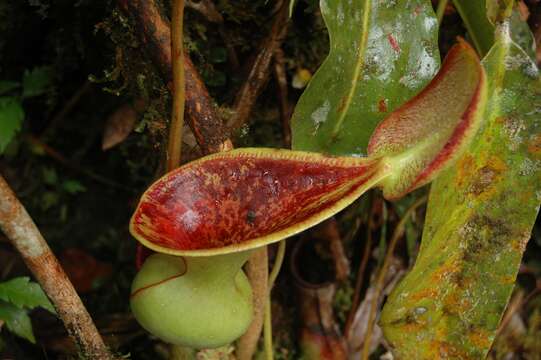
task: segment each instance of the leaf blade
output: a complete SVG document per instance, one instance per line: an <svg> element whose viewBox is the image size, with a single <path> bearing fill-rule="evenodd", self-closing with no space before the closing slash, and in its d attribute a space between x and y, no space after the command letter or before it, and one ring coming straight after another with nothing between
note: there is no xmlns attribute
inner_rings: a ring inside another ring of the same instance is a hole
<svg viewBox="0 0 541 360"><path fill-rule="evenodd" d="M17 307L10 303L5 302L0 299L0 320L4 321L8 330L21 337L26 339L32 343L36 343L34 335L31 322L26 310Z"/></svg>
<svg viewBox="0 0 541 360"><path fill-rule="evenodd" d="M52 305L41 288L38 283L31 282L28 277L18 277L5 282L0 283L0 299L11 303L20 308L32 309L39 306L53 313L55 312Z"/></svg>
<svg viewBox="0 0 541 360"><path fill-rule="evenodd" d="M319 152L337 155L366 155L366 147L372 131L384 117L414 95L428 83L439 67L439 58L437 54L437 21L429 1L421 0L391 3L367 0L350 2L321 2L321 10L329 32L331 47L329 55L314 76L297 104L291 121L294 149Z"/></svg>
<svg viewBox="0 0 541 360"><path fill-rule="evenodd" d="M23 92L22 94L23 98L27 98L41 95L47 91L50 86L52 82L53 75L51 67L45 66L40 66L42 67L37 67L31 70L26 70L24 73L22 82L23 88Z"/></svg>
<svg viewBox="0 0 541 360"><path fill-rule="evenodd" d="M432 186L421 248L415 266L391 295L384 309L381 320L386 337L393 345L398 356L406 358L431 359L443 352L462 358L484 358L488 352L515 281L520 261L538 212L541 192L541 126L536 109L541 108L541 83L538 70L527 54L512 41L508 33L504 31L483 62L489 76L489 103L487 107L486 124L468 151L458 161L457 165L443 174Z"/></svg>
<svg viewBox="0 0 541 360"><path fill-rule="evenodd" d="M4 151L7 146L15 136L21 129L24 116L24 111L20 103L16 98L10 97L0 97L0 155Z"/></svg>

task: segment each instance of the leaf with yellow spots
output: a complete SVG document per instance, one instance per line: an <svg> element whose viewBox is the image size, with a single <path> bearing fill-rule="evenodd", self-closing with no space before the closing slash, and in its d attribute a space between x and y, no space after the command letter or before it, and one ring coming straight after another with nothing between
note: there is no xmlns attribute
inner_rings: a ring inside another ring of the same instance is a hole
<svg viewBox="0 0 541 360"><path fill-rule="evenodd" d="M402 359L484 359L487 354L510 296L524 250L537 215L541 198L541 154L536 150L541 130L539 111L541 107L541 84L537 67L526 53L512 41L508 22L498 25L497 41L483 61L488 76L489 98L484 124L469 148L453 167L443 172L432 184L420 252L412 270L391 294L383 310L380 322L386 338L394 348L395 355Z"/></svg>

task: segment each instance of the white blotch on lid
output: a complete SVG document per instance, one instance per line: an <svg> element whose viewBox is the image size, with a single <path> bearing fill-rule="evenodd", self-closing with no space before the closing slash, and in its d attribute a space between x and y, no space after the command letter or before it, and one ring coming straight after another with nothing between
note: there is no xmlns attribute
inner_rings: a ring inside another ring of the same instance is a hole
<svg viewBox="0 0 541 360"><path fill-rule="evenodd" d="M199 214L190 209L188 209L179 219L183 227L190 231L195 231L200 224L200 219Z"/></svg>

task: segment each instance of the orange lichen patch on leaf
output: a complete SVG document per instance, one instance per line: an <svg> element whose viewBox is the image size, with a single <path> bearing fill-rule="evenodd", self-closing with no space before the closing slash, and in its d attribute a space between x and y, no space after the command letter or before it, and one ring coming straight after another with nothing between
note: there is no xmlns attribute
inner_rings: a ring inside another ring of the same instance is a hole
<svg viewBox="0 0 541 360"><path fill-rule="evenodd" d="M207 255L246 250L280 240L303 230L321 221L347 206L386 175L379 161L359 158L335 158L313 153L271 149L238 149L232 151L211 155L185 165L167 174L152 185L144 194L130 224L130 232L144 245L158 252L180 255Z"/></svg>
<svg viewBox="0 0 541 360"><path fill-rule="evenodd" d="M405 331L407 333L416 333L426 328L426 322L414 321L407 321L402 324L401 325L401 331Z"/></svg>
<svg viewBox="0 0 541 360"><path fill-rule="evenodd" d="M541 153L541 134L535 134L529 139L527 147L528 151L529 152L536 155L540 155Z"/></svg>
<svg viewBox="0 0 541 360"><path fill-rule="evenodd" d="M444 298L443 302L445 311L450 314L460 314L469 309L472 305L471 300L460 296L458 292L455 291L450 293Z"/></svg>
<svg viewBox="0 0 541 360"><path fill-rule="evenodd" d="M446 326L439 326L436 330L434 335L433 340L428 342L428 352L427 356L421 358L424 359L471 359L468 353L463 350L459 349L449 342L443 339L448 339L450 331Z"/></svg>
<svg viewBox="0 0 541 360"><path fill-rule="evenodd" d="M475 166L475 162L474 158L470 155L466 154L457 162L456 169L457 167L456 186L459 188L461 188L469 178Z"/></svg>
<svg viewBox="0 0 541 360"><path fill-rule="evenodd" d="M448 258L446 262L432 272L430 276L430 281L434 283L438 283L446 279L450 279L454 274L460 270L458 262L455 258Z"/></svg>
<svg viewBox="0 0 541 360"><path fill-rule="evenodd" d="M429 343L431 357L426 357L432 359L470 359L469 354L464 351L458 349L454 346L448 342L444 341L435 340Z"/></svg>
<svg viewBox="0 0 541 360"><path fill-rule="evenodd" d="M484 330L481 328L477 328L468 334L468 339L473 345L475 347L479 349L484 349L489 348L491 344L491 340L488 332Z"/></svg>
<svg viewBox="0 0 541 360"><path fill-rule="evenodd" d="M416 303L420 300L425 299L435 299L439 297L439 291L433 287L427 287L429 288L425 288L418 291L411 292L408 297L408 302Z"/></svg>
<svg viewBox="0 0 541 360"><path fill-rule="evenodd" d="M512 249L517 252L521 254L523 253L526 247L528 241L530 237L530 233L520 235L516 235L513 239L510 244Z"/></svg>
<svg viewBox="0 0 541 360"><path fill-rule="evenodd" d="M497 185L502 179L502 174L506 171L507 167L506 163L503 160L496 156L490 156L485 163L486 165L476 170L471 170L476 176L467 176L472 180L467 193L477 197L481 201L486 201L491 198L494 194L498 193L500 189Z"/></svg>
<svg viewBox="0 0 541 360"><path fill-rule="evenodd" d="M449 350L449 345L448 343L437 340L433 340L428 343L428 353L426 358L437 359L443 359L448 358ZM437 334L437 338L445 338L446 334L445 335L441 334Z"/></svg>
<svg viewBox="0 0 541 360"><path fill-rule="evenodd" d="M500 283L503 284L514 284L516 279L516 276L512 275L508 276L504 276L500 277Z"/></svg>
<svg viewBox="0 0 541 360"><path fill-rule="evenodd" d="M488 161L488 166L495 171L499 172L500 173L507 170L509 168L508 167L504 160L496 156L491 156Z"/></svg>
<svg viewBox="0 0 541 360"><path fill-rule="evenodd" d="M499 173L489 166L485 166L480 169L476 171L474 177L470 176L471 181L472 181L468 189L468 193L477 197L481 200L485 200L491 197L499 189L495 186L499 177L500 179Z"/></svg>

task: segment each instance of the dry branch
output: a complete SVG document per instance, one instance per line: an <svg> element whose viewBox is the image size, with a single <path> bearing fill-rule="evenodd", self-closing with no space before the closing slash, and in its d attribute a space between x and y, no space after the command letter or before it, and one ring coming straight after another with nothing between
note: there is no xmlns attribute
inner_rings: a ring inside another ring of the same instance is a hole
<svg viewBox="0 0 541 360"><path fill-rule="evenodd" d="M233 131L239 129L247 120L258 97L264 88L269 76L271 70L270 67L274 54L280 47L287 33L287 26L289 18L289 12L288 1L283 1L275 17L270 32L257 51L257 55L245 80L236 97L234 105L234 114L229 121L228 126Z"/></svg>
<svg viewBox="0 0 541 360"><path fill-rule="evenodd" d="M1 175L0 177L0 228L19 252L28 267L32 272L45 292L51 300L59 316L62 320L69 334L75 341L85 358L100 359L114 359L105 345L82 302L61 266L25 209Z"/></svg>
<svg viewBox="0 0 541 360"><path fill-rule="evenodd" d="M257 348L258 341L262 331L265 308L265 304L268 290L268 278L269 274L268 267L268 254L267 247L265 246L253 252L246 267L246 272L252 286L254 298L254 316L253 320L245 334L239 339L236 353L238 360L251 360Z"/></svg>
<svg viewBox="0 0 541 360"><path fill-rule="evenodd" d="M273 73L277 86L277 90L280 107L280 116L281 120L285 146L289 149L291 146L291 129L290 125L291 109L288 98L288 86L286 74L285 57L283 50L279 47L274 54L274 60Z"/></svg>
<svg viewBox="0 0 541 360"><path fill-rule="evenodd" d="M223 150L229 146L228 134L218 113L216 107L195 67L186 53L184 57L185 75L185 114L186 120L192 131L198 144L204 153L211 153ZM153 61L160 70L165 79L170 80L172 72L171 35L170 24L160 12L154 1L132 0L119 0L119 5L134 21L141 40Z"/></svg>

